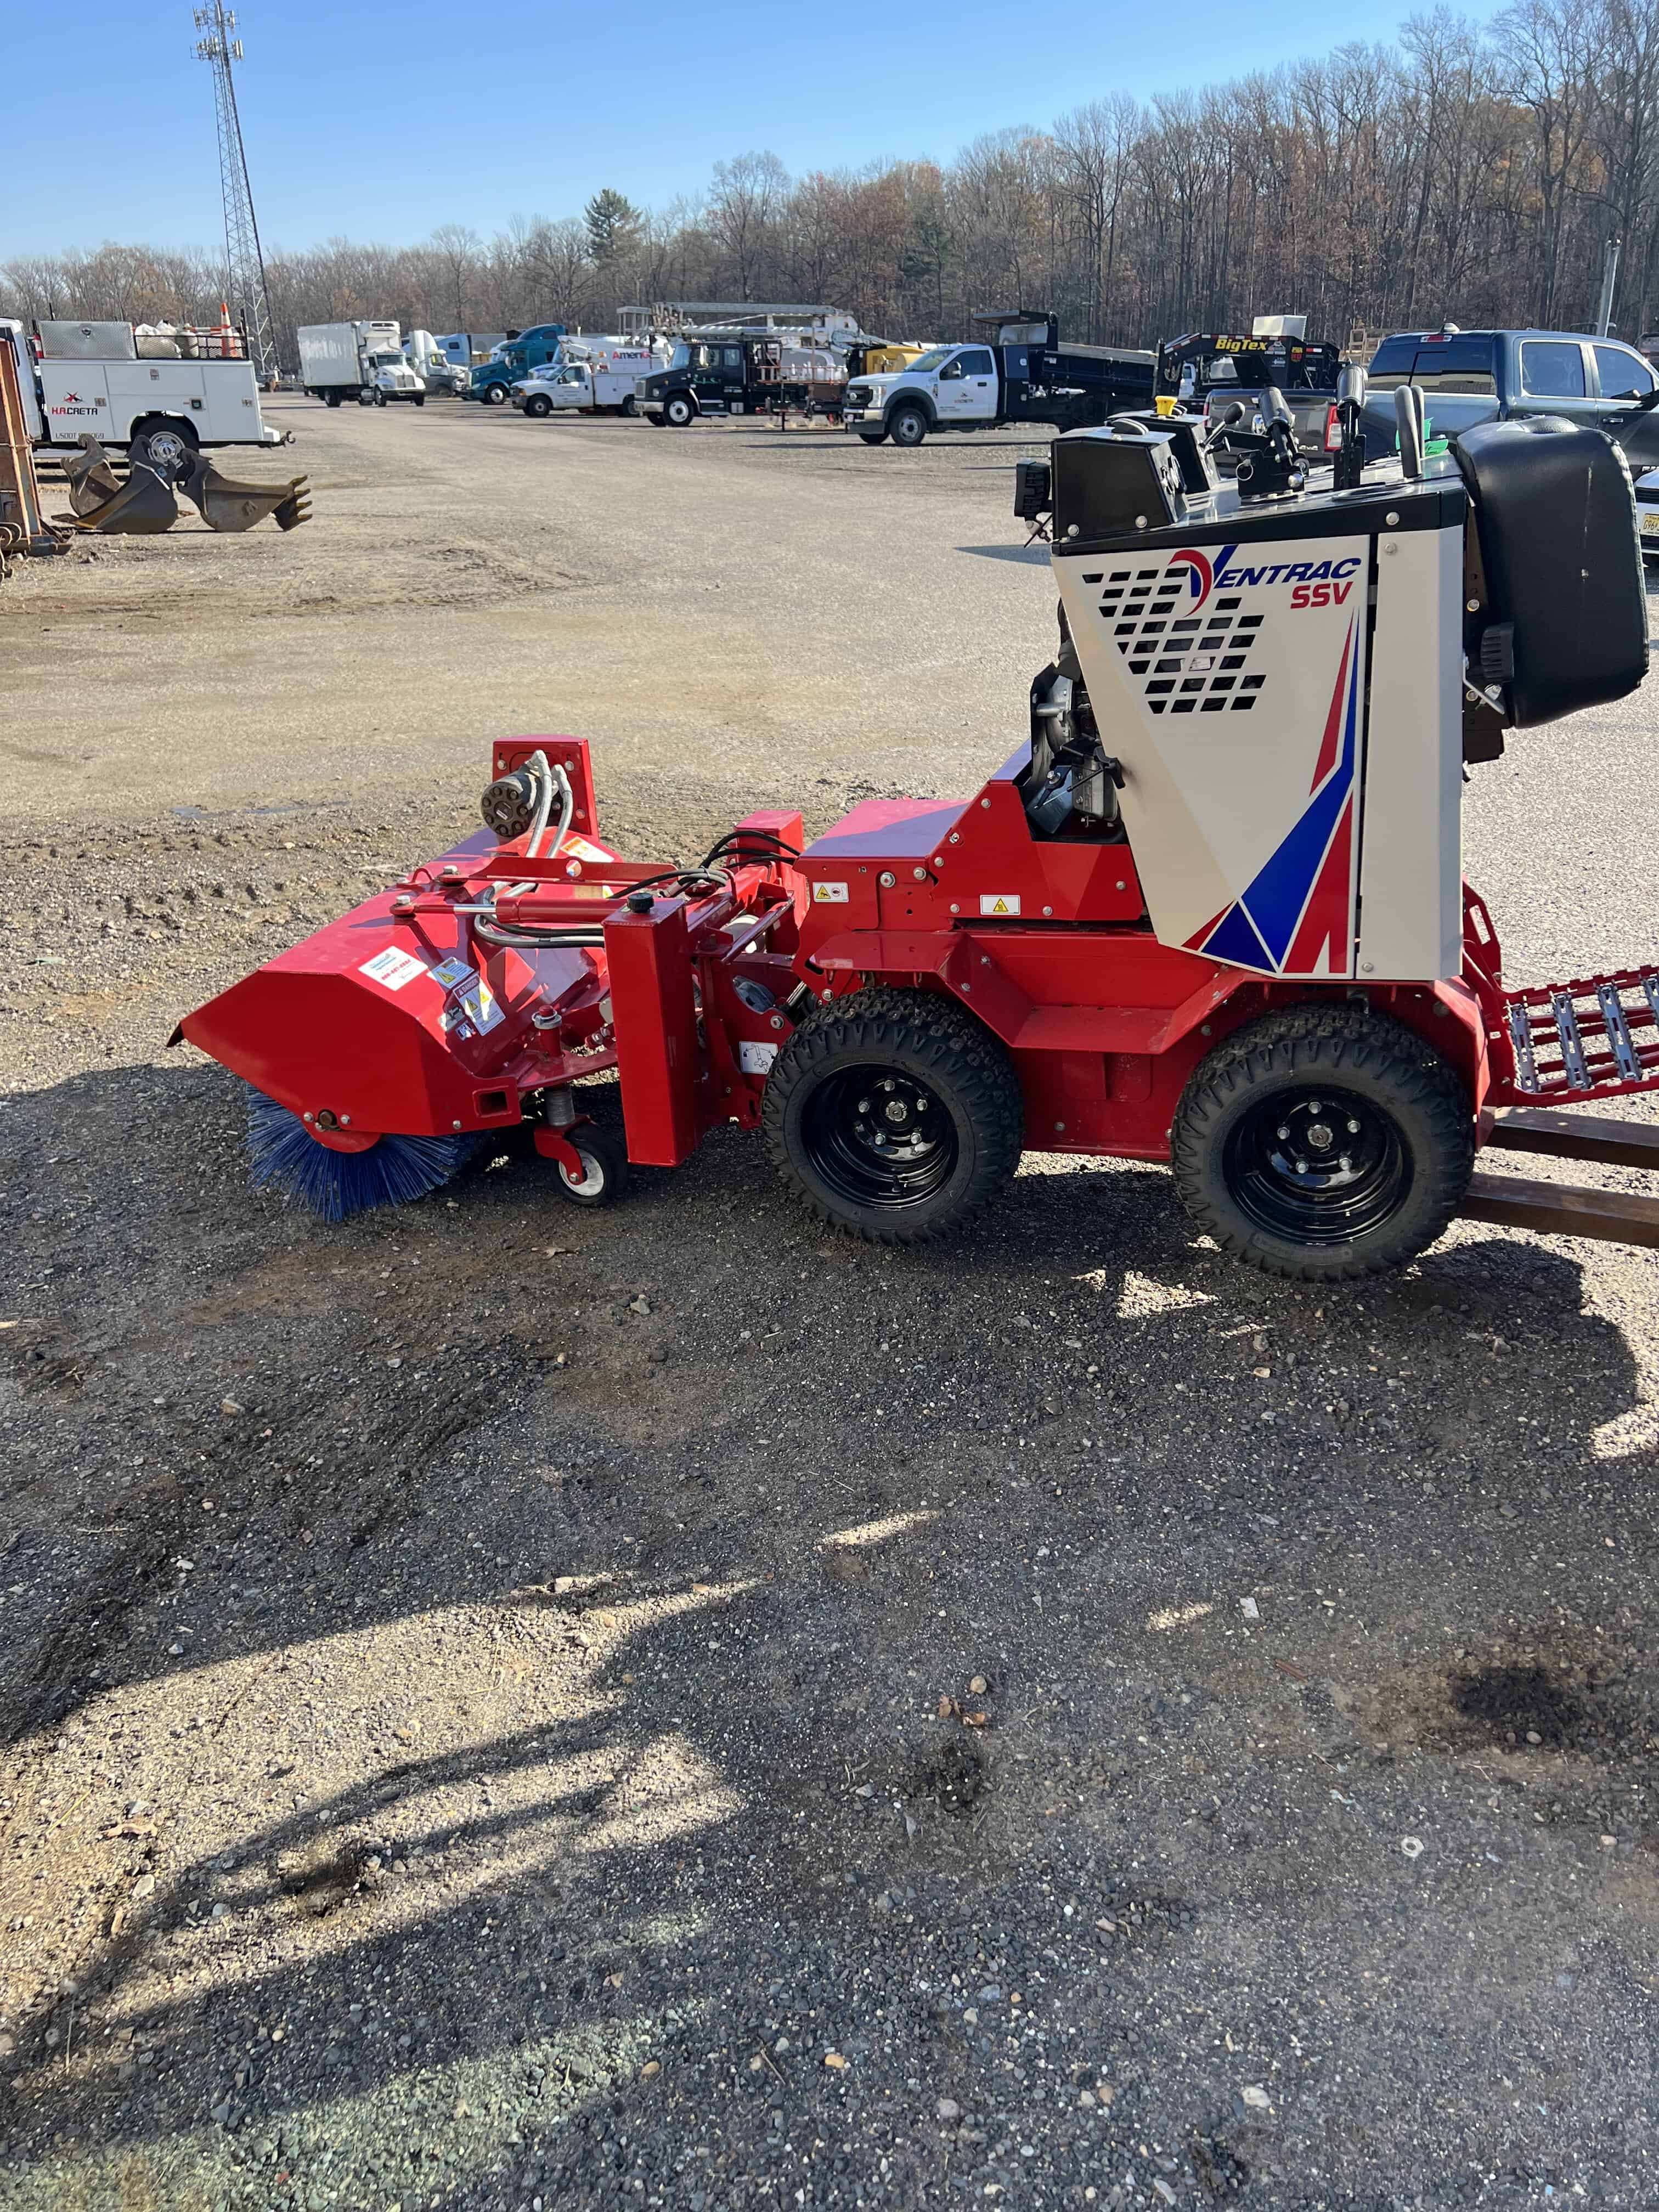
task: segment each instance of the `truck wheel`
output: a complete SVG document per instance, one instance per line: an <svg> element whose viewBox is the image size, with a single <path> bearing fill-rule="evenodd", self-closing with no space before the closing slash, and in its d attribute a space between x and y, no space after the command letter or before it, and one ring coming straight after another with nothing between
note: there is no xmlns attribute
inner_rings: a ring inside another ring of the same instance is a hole
<svg viewBox="0 0 1659 2212"><path fill-rule="evenodd" d="M529 416L544 417L551 412L551 400L544 394L535 394L526 399L523 411Z"/></svg>
<svg viewBox="0 0 1659 2212"><path fill-rule="evenodd" d="M359 405L367 407L374 404L374 392L371 387L362 387L357 395Z"/></svg>
<svg viewBox="0 0 1659 2212"><path fill-rule="evenodd" d="M1010 1056L998 1040L953 1000L929 993L883 988L866 990L811 1016L796 1030L775 1064L764 1091L763 1118L769 1152L781 1176L823 1219L872 1241L894 1244L927 1242L958 1225L1012 1176L1024 1143L1021 1092Z"/></svg>
<svg viewBox="0 0 1659 2212"><path fill-rule="evenodd" d="M492 384L485 387L481 396L485 404L498 406L505 404L508 397L506 386L499 384Z"/></svg>
<svg viewBox="0 0 1659 2212"><path fill-rule="evenodd" d="M341 395L337 392L331 392L325 395L325 404L331 408L338 408L341 404Z"/></svg>
<svg viewBox="0 0 1659 2212"><path fill-rule="evenodd" d="M919 406L909 404L896 408L889 419L887 428L894 443L902 447L917 447L924 441L930 427L927 412Z"/></svg>
<svg viewBox="0 0 1659 2212"><path fill-rule="evenodd" d="M860 441L870 447L878 447L886 441L888 434L884 431L872 433L867 432L858 433Z"/></svg>
<svg viewBox="0 0 1659 2212"><path fill-rule="evenodd" d="M413 403L417 408L423 407L426 395L422 393L413 395Z"/></svg>
<svg viewBox="0 0 1659 2212"><path fill-rule="evenodd" d="M1474 1165L1474 1115L1462 1080L1442 1057L1401 1024L1365 1008L1316 1004L1269 1013L1235 1033L1199 1063L1182 1093L1172 1131L1172 1168L1177 1192L1194 1221L1231 1255L1275 1276L1314 1282L1354 1279L1404 1264L1435 1242L1459 1208Z"/></svg>
<svg viewBox="0 0 1659 2212"><path fill-rule="evenodd" d="M620 410L623 416L630 418L635 416L638 410L635 398L631 394L623 403Z"/></svg>
<svg viewBox="0 0 1659 2212"><path fill-rule="evenodd" d="M684 394L675 394L669 398L663 410L665 420L672 426L681 428L689 427L696 418L697 410L691 399Z"/></svg>
<svg viewBox="0 0 1659 2212"><path fill-rule="evenodd" d="M193 429L180 422L140 422L129 442L129 459L149 467L169 483L178 482L188 472L198 450L198 441Z"/></svg>

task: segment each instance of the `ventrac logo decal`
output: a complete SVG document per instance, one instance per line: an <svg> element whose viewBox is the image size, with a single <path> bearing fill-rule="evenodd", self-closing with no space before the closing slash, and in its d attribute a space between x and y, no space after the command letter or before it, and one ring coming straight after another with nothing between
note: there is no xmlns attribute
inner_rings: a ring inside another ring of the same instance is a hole
<svg viewBox="0 0 1659 2212"><path fill-rule="evenodd" d="M1171 555L1166 574L1186 573L1189 611L1195 611L1207 602L1212 591L1284 584L1291 586L1291 605L1297 609L1343 605L1348 600L1361 560L1357 556L1331 561L1280 563L1233 563L1237 544L1228 544L1210 556L1195 549L1182 549Z"/></svg>

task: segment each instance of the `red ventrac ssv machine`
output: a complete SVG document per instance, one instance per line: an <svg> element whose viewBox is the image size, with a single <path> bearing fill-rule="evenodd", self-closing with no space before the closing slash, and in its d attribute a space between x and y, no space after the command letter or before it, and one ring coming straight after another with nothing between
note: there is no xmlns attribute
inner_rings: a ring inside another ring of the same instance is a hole
<svg viewBox="0 0 1659 2212"><path fill-rule="evenodd" d="M799 812L751 813L691 868L623 860L604 839L587 743L549 736L497 743L478 833L187 1015L177 1031L251 1085L254 1173L331 1217L434 1189L480 1146L532 1140L576 1202L615 1197L631 1163L672 1168L720 1123L761 1130L783 1180L829 1222L884 1243L918 1242L954 1226L1012 1176L1024 1149L1167 1162L1192 1220L1228 1253L1277 1274L1318 1280L1356 1277L1409 1260L1458 1214L1659 1243L1659 1204L1473 1170L1483 1143L1652 1165L1654 1139L1641 1124L1559 1109L1659 1086L1659 971L1627 968L1534 988L1509 986L1487 909L1461 877L1463 765L1501 752L1506 734L1631 692L1646 674L1646 611L1632 486L1623 459L1598 431L1547 417L1478 427L1425 462L1405 392L1401 463L1310 487L1286 425L1231 436L1237 475L1216 481L1202 422L1133 420L1057 439L1042 495L1052 511L1060 648L1030 688L1028 733L981 788L963 799L867 801L808 844ZM626 1145L587 1117L585 1080L614 1070Z"/></svg>

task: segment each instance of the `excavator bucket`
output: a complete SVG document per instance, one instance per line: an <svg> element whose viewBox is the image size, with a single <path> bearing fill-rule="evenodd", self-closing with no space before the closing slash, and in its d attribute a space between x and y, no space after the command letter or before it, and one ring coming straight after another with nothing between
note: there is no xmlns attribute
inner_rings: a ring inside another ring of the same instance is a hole
<svg viewBox="0 0 1659 2212"><path fill-rule="evenodd" d="M210 530L238 533L251 529L268 515L273 517L280 529L288 532L310 518L307 478L302 476L272 484L234 480L221 474L199 452L180 481L180 488L198 508Z"/></svg>
<svg viewBox="0 0 1659 2212"><path fill-rule="evenodd" d="M77 517L91 514L119 491L122 485L98 439L91 433L83 433L79 441L81 453L65 457L62 465L69 483L70 507Z"/></svg>
<svg viewBox="0 0 1659 2212"><path fill-rule="evenodd" d="M94 460L77 485L72 480L71 503L76 512L61 520L71 521L79 532L105 534L149 535L165 533L178 519L178 507L171 488L157 472L143 463L131 463L125 481L107 492L100 478L100 461ZM101 461L102 472L113 477L106 460ZM88 493L94 495L91 504L85 503Z"/></svg>

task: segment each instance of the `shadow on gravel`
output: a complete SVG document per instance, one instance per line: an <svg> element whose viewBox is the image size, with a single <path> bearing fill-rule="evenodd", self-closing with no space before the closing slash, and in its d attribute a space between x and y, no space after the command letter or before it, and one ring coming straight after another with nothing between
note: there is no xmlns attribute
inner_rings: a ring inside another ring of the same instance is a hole
<svg viewBox="0 0 1659 2212"><path fill-rule="evenodd" d="M1423 2092L1455 2049L1494 2162L1510 2139L1484 2086L1574 2057L1551 2155L1595 2160L1648 2094L1623 1982L1554 1980L1589 1905L1547 1855L1651 1835L1653 1656L1616 1578L1626 1547L1652 1540L1649 1445L1622 1440L1638 1380L1620 1331L1580 1309L1580 1270L1564 1253L1468 1231L1395 1279L1317 1295L1244 1274L1191 1240L1161 1172L1036 1159L964 1244L890 1255L828 1237L764 1182L751 1141L724 1137L609 1213L565 1206L534 1156L502 1152L422 1206L327 1230L245 1189L236 1086L210 1066L173 1065L80 1078L4 1109L13 1258L30 1298L10 1331L7 1711L16 1752L5 1899L16 1906L13 2155L49 2192L78 2160L189 2152L263 2203L384 2191L384 2202L621 2202L629 2136L720 2145L726 2187L889 2188L898 2202L1042 2170L1058 2193L1157 2136L1190 2177L1278 2192L1312 2162L1350 2187L1431 2182L1445 2144L1422 2134ZM1291 2055L1297 2039L1370 2082L1361 2127ZM1592 1754L1583 1738L1615 1674L1618 1729ZM1646 1892L1601 1946L1644 1942ZM1594 1623L1602 1671L1573 1683Z"/></svg>
<svg viewBox="0 0 1659 2212"><path fill-rule="evenodd" d="M958 552L1029 566L1047 567L1049 562L1049 548L1041 544L1024 546L1002 545L981 545L960 546L956 549Z"/></svg>

